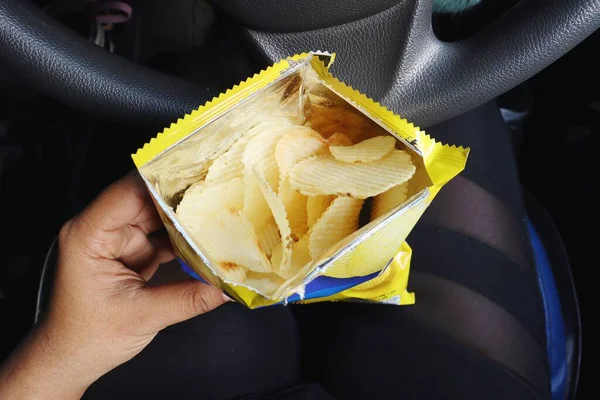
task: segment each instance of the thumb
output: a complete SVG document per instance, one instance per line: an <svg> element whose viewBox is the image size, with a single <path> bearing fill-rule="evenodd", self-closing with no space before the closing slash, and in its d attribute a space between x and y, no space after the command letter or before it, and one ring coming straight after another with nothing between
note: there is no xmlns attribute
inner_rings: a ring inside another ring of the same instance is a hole
<svg viewBox="0 0 600 400"><path fill-rule="evenodd" d="M210 311L230 300L219 289L194 280L190 280L181 282L152 287L148 287L144 289L145 297L142 301L153 324L159 330L180 322Z"/></svg>

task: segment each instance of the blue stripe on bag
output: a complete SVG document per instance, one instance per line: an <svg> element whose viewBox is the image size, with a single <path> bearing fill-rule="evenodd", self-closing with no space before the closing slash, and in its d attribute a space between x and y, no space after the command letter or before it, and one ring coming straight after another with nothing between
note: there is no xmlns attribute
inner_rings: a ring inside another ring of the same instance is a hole
<svg viewBox="0 0 600 400"><path fill-rule="evenodd" d="M287 300L288 303L299 301L331 296L361 284L378 276L381 271L376 272L365 276L345 278L334 278L325 276L321 276L313 280L306 286L305 295L303 299L297 294L290 296ZM177 258L178 261L183 271L195 279L205 283L207 282L203 279L181 259Z"/></svg>

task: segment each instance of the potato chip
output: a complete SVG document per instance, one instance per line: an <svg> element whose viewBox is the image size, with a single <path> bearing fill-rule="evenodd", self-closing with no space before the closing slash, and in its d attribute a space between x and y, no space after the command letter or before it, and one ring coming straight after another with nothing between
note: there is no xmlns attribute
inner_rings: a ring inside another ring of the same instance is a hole
<svg viewBox="0 0 600 400"><path fill-rule="evenodd" d="M184 194L183 198L177 207L176 214L181 222L186 224L190 229L197 229L198 224L203 224L203 217L223 209L240 210L243 208L244 198L243 192L244 188L242 178L237 178L224 183L213 185L209 185L203 181L190 186Z"/></svg>
<svg viewBox="0 0 600 400"><path fill-rule="evenodd" d="M277 161L280 173L279 192L279 196L284 205L287 215L292 233L293 238L297 240L300 237L305 234L308 229L307 223L306 204L306 197L291 187L287 178L288 171L298 162L323 151L326 147L325 140L315 131L306 127L298 127L289 131L282 136L277 145L275 151L275 157Z"/></svg>
<svg viewBox="0 0 600 400"><path fill-rule="evenodd" d="M228 261L220 261L215 264L214 267L216 269L216 273L224 279L235 283L239 283L243 282L246 278L248 270L242 266L238 264Z"/></svg>
<svg viewBox="0 0 600 400"><path fill-rule="evenodd" d="M333 134L327 139L328 146L352 146L353 144L352 140L349 137L342 133L338 132L337 132Z"/></svg>
<svg viewBox="0 0 600 400"><path fill-rule="evenodd" d="M364 200L347 197L337 197L331 204L310 230L309 247L310 255L313 260L317 260L325 251L358 229L358 219Z"/></svg>
<svg viewBox="0 0 600 400"><path fill-rule="evenodd" d="M408 192L408 182L395 186L388 190L374 197L371 215L371 220L375 219L387 213L406 201Z"/></svg>
<svg viewBox="0 0 600 400"><path fill-rule="evenodd" d="M281 238L279 232L278 226L273 217L271 217L261 228L257 230L255 229L257 235L258 241L259 246L268 257L271 257L274 248L281 243Z"/></svg>
<svg viewBox="0 0 600 400"><path fill-rule="evenodd" d="M252 137L247 144L242 156L242 162L244 165L243 176L251 176L255 166L259 166L262 170L269 184L274 191L278 191L279 181L279 168L275 156L275 149L280 139L289 129L289 124L283 124L277 127L269 125L261 132Z"/></svg>
<svg viewBox="0 0 600 400"><path fill-rule="evenodd" d="M248 216L255 228L257 232L263 230L268 222L273 217L268 204L264 196L257 179L254 174L244 176L245 189L244 192L244 201L243 210Z"/></svg>
<svg viewBox="0 0 600 400"><path fill-rule="evenodd" d="M275 156L278 166L282 181L286 177L289 171L297 162L314 155L326 147L325 141L318 132L306 127L296 127L283 135L277 144L275 150Z"/></svg>
<svg viewBox="0 0 600 400"><path fill-rule="evenodd" d="M242 155L251 136L247 134L234 143L227 152L214 161L208 170L206 181L216 183L221 182L225 182L232 179L243 176L243 168L244 166L241 160Z"/></svg>
<svg viewBox="0 0 600 400"><path fill-rule="evenodd" d="M388 154L394 149L396 143L396 139L390 136L380 136L368 139L351 146L330 146L329 149L334 158L341 161L349 163L376 161Z"/></svg>
<svg viewBox="0 0 600 400"><path fill-rule="evenodd" d="M321 216L329 206L336 196L330 195L323 195L319 196L312 196L308 197L307 202L307 224L310 229L314 224Z"/></svg>
<svg viewBox="0 0 600 400"><path fill-rule="evenodd" d="M271 211L262 191L259 183L253 172L254 167L260 168L263 172L270 186L274 190L278 189L279 182L279 169L275 157L275 148L280 138L289 128L289 124L282 123L279 127L272 124L259 125L254 128L257 132L252 137L249 141L242 155L244 181L246 186L244 202L244 210L251 220L257 231L261 230L271 217Z"/></svg>
<svg viewBox="0 0 600 400"><path fill-rule="evenodd" d="M282 278L277 275L273 273L267 274L258 273L254 272L248 272L245 279L244 284L249 287L253 288L257 290L262 294L267 296L271 296L284 282Z"/></svg>
<svg viewBox="0 0 600 400"><path fill-rule="evenodd" d="M279 242L273 249L270 260L271 261L271 265L280 265L282 260L283 254L283 246L282 242Z"/></svg>
<svg viewBox="0 0 600 400"><path fill-rule="evenodd" d="M204 180L202 180L194 183L187 188L184 193L184 196L189 196L198 195L203 191L205 190L208 185L207 184Z"/></svg>
<svg viewBox="0 0 600 400"><path fill-rule="evenodd" d="M225 279L239 282L242 273L240 268L245 268L257 272L273 272L269 260L258 244L258 239L251 222L242 211L228 208L215 212L197 215L195 221L199 221L191 226L186 219L181 221L188 230L196 242L200 244L212 262L212 264Z"/></svg>
<svg viewBox="0 0 600 400"><path fill-rule="evenodd" d="M307 201L307 197L299 192L293 189L290 184L288 179L284 178L280 184L279 197L284 205L291 230L293 239L297 240L307 232L308 228Z"/></svg>
<svg viewBox="0 0 600 400"><path fill-rule="evenodd" d="M327 195L338 195L364 199L365 198L375 196L389 189L394 186L399 185L409 180L414 173L415 169L409 154L401 150L394 150L380 160L367 163L346 163L329 156L315 156L302 161L295 165L289 173L290 181L293 188L308 196Z"/></svg>
<svg viewBox="0 0 600 400"><path fill-rule="evenodd" d="M292 251L291 262L288 268L278 271L278 275L286 279L290 278L297 274L305 265L312 261L309 250L309 235L305 235L298 241L292 245Z"/></svg>
<svg viewBox="0 0 600 400"><path fill-rule="evenodd" d="M325 106L313 105L310 112L308 121L305 125L310 127L318 132L323 136L327 138L337 132L342 132L350 138L354 144L362 140L376 136L378 131L381 129L378 125L363 114L357 111L338 106Z"/></svg>
<svg viewBox="0 0 600 400"><path fill-rule="evenodd" d="M255 167L254 172L260 187L274 217L278 227L281 238L282 248L282 254L280 263L277 265L273 265L273 269L276 271L287 268L291 260L291 251L292 243L291 230L287 218L285 208L281 200L273 190L267 181L265 175L259 167Z"/></svg>

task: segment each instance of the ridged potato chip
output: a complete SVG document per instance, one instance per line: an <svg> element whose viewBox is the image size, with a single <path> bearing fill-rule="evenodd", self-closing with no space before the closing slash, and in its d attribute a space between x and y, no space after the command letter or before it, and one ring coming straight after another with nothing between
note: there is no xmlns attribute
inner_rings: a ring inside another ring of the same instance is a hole
<svg viewBox="0 0 600 400"><path fill-rule="evenodd" d="M334 158L341 161L349 163L376 161L388 154L394 149L396 143L396 139L390 136L380 136L368 139L351 146L330 146L329 149Z"/></svg>
<svg viewBox="0 0 600 400"><path fill-rule="evenodd" d="M208 182L215 182L213 183L225 182L232 179L243 176L243 165L241 158L247 144L251 137L247 134L246 134L231 146L227 152L215 160L209 168L205 180Z"/></svg>
<svg viewBox="0 0 600 400"><path fill-rule="evenodd" d="M275 150L275 155L282 181L286 177L289 171L297 162L314 155L326 147L326 142L318 132L306 127L296 127L283 135L277 144Z"/></svg>
<svg viewBox="0 0 600 400"><path fill-rule="evenodd" d="M341 132L337 132L333 134L327 139L327 142L330 147L333 146L352 146L353 144L352 140L347 136Z"/></svg>
<svg viewBox="0 0 600 400"><path fill-rule="evenodd" d="M271 211L260 187L258 180L254 174L244 175L245 190L244 191L244 202L243 209L244 211L251 221L257 232L262 231L267 223L273 218Z"/></svg>
<svg viewBox="0 0 600 400"><path fill-rule="evenodd" d="M281 262L277 265L272 265L275 272L284 269L286 269L291 261L291 250L292 244L291 229L290 229L285 208L281 200L272 189L260 167L255 167L253 171L256 177L263 194L268 204L277 224L281 238L282 250Z"/></svg>
<svg viewBox="0 0 600 400"><path fill-rule="evenodd" d="M258 243L260 247L268 257L271 257L274 248L281 243L281 239L278 227L273 216L259 229L255 229L258 239Z"/></svg>
<svg viewBox="0 0 600 400"><path fill-rule="evenodd" d="M308 196L327 195L336 195L353 197L362 199L378 195L394 186L399 185L409 180L415 172L415 168L408 153L401 150L394 150L380 160L367 163L346 163L329 156L315 156L302 161L296 164L289 173L290 182L293 188Z"/></svg>
<svg viewBox="0 0 600 400"><path fill-rule="evenodd" d="M291 187L288 180L287 175L289 171L297 162L323 151L326 147L326 143L319 133L307 127L299 127L291 130L284 134L277 144L275 151L275 157L277 161L280 175L279 192L279 196L285 207L293 237L296 240L306 233L308 229L306 209L306 197Z"/></svg>
<svg viewBox="0 0 600 400"><path fill-rule="evenodd" d="M374 137L380 129L378 125L363 114L357 111L338 106L329 107L325 106L314 105L311 110L308 120L306 124L326 138L337 132L341 132L347 135L351 139L354 144L364 139Z"/></svg>
<svg viewBox="0 0 600 400"><path fill-rule="evenodd" d="M280 182L279 197L284 205L292 234L292 239L297 240L305 234L308 230L307 200L307 196L304 195L292 188L287 177Z"/></svg>
<svg viewBox="0 0 600 400"><path fill-rule="evenodd" d="M322 195L318 196L312 196L308 197L307 202L307 224L310 229L314 224L321 216L329 206L336 196L332 195Z"/></svg>
<svg viewBox="0 0 600 400"><path fill-rule="evenodd" d="M408 181L400 185L396 186L378 195L373 198L373 204L371 214L371 220L375 219L387 213L407 200L408 188Z"/></svg>
<svg viewBox="0 0 600 400"><path fill-rule="evenodd" d="M275 155L275 149L282 136L289 130L289 123L278 127L268 126L268 128L252 137L247 144L242 156L242 162L244 165L243 176L251 176L255 166L259 166L263 172L269 184L274 191L278 191L279 181L279 169Z"/></svg>
<svg viewBox="0 0 600 400"><path fill-rule="evenodd" d="M310 230L309 235L309 247L310 255L313 260L317 260L325 251L358 229L359 223L359 213L365 200L348 197L337 197L331 204Z"/></svg>
<svg viewBox="0 0 600 400"><path fill-rule="evenodd" d="M305 265L312 261L309 250L309 235L304 235L299 241L295 242L292 246L292 251L291 262L288 268L280 270L277 274L284 278L288 279L292 277L298 273Z"/></svg>
<svg viewBox="0 0 600 400"><path fill-rule="evenodd" d="M230 209L222 209L221 211L196 215L196 219L200 222L192 227L182 220L182 224L188 228L192 236L202 247L213 261L213 265L224 278L236 282L240 282L243 268L258 272L268 273L272 271L269 260L259 246L257 237L251 222L242 211Z"/></svg>
<svg viewBox="0 0 600 400"><path fill-rule="evenodd" d="M271 261L271 265L280 265L282 260L283 254L283 245L281 241L273 248L273 249L270 260ZM281 273L279 272L281 271L276 271L277 274Z"/></svg>
<svg viewBox="0 0 600 400"><path fill-rule="evenodd" d="M261 230L268 221L272 215L270 209L256 176L252 171L256 167L262 170L272 190L277 190L279 183L279 169L275 157L275 147L281 137L289 128L290 124L284 124L277 126L270 124L256 126L255 129L259 132L254 134L247 144L242 156L244 182L246 186L244 204L244 211L250 218L257 231Z"/></svg>
<svg viewBox="0 0 600 400"><path fill-rule="evenodd" d="M196 229L198 225L203 223L202 217L223 209L239 210L243 209L244 199L243 189L244 190L243 182L241 178L237 178L224 183L213 185L209 185L204 181L195 184L189 187L184 194L183 198L177 207L176 213L180 221L191 229Z"/></svg>
<svg viewBox="0 0 600 400"><path fill-rule="evenodd" d="M284 283L283 279L277 275L273 273L268 274L264 274L253 272L248 272L245 280L244 284L250 287L254 288L263 294L267 296L271 295L278 289L280 285Z"/></svg>

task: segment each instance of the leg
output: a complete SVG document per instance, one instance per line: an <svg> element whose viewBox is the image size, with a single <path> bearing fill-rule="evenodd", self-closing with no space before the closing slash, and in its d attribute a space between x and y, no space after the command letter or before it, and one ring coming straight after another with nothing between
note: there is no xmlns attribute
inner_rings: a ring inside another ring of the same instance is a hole
<svg viewBox="0 0 600 400"><path fill-rule="evenodd" d="M227 304L212 312L161 331L149 346L135 358L104 376L89 389L84 399L164 399L168 398L185 399L221 399L237 397L242 395L267 393L299 383L299 360L296 324L288 308L274 307L250 311L239 304Z"/></svg>
<svg viewBox="0 0 600 400"><path fill-rule="evenodd" d="M549 398L549 388L545 342L545 322L540 293L524 227L524 216L519 185L509 136L494 105L490 104L427 131L438 140L470 146L472 151L466 172L442 190L408 239L414 251L409 289L416 292L416 305L407 307L342 303L298 307L294 310L300 327L303 350L303 370L306 379L316 380L333 395L343 398L459 398L464 399Z"/></svg>

